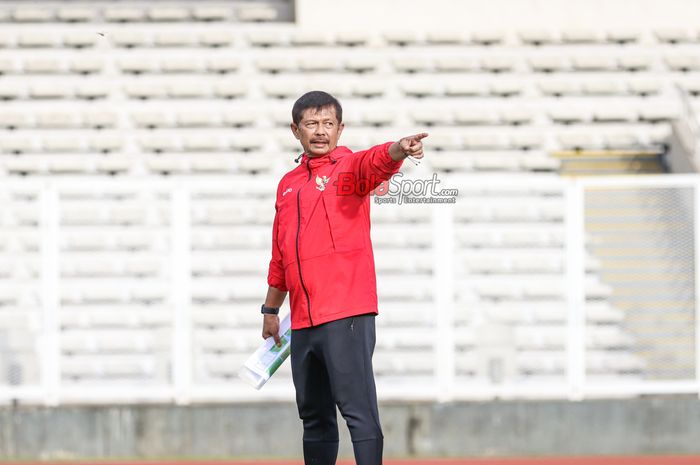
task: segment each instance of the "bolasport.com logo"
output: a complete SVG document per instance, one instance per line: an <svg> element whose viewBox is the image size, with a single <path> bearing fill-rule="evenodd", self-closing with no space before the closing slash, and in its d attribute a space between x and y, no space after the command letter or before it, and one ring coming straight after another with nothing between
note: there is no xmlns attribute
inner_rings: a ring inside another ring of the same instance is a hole
<svg viewBox="0 0 700 465"><path fill-rule="evenodd" d="M406 204L427 203L432 204L455 203L458 195L458 188L437 188L440 181L434 172L430 179L406 179L401 171L395 174L389 179L381 181L375 176L371 174L369 178L358 178L355 173L349 172L340 173L335 184L338 195L373 195L375 204Z"/></svg>

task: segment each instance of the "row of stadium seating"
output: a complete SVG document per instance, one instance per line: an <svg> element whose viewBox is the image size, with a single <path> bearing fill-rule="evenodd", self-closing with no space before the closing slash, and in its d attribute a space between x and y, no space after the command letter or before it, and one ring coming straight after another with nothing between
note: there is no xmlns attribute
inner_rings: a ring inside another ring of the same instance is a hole
<svg viewBox="0 0 700 465"><path fill-rule="evenodd" d="M673 107L645 107L617 102L608 107L594 108L575 106L548 105L541 109L542 113L523 107L485 108L481 105L447 106L420 104L413 106L407 115L397 115L386 110L378 111L367 110L344 120L353 127L348 133L352 139L355 128L360 129L391 126L399 123L402 117L407 117L414 124L423 124L427 126L449 126L451 131L442 130L440 142L451 137L459 136L461 131L458 127L489 126L519 126L543 120L555 124L564 124L651 123L671 120L678 111ZM239 109L221 110L213 109L209 112L199 111L136 111L130 114L131 125L137 129L190 128L202 129L217 128L252 128L273 121L276 127L289 127L289 111L273 111L266 117L256 112ZM93 110L84 112L54 111L33 113L26 111L22 112L3 111L0 115L0 128L11 129L39 129L43 130L66 129L113 129L123 125L114 112ZM241 145L231 148L246 150L259 150L265 146L261 134L254 131L237 131L232 141ZM274 135L280 139L280 144L293 138L289 132ZM285 142L284 146L294 143L296 149L296 142ZM437 145L438 150L445 146Z"/></svg>
<svg viewBox="0 0 700 465"><path fill-rule="evenodd" d="M528 80L511 81L476 80L469 76L460 79L454 78L442 82L438 79L417 79L403 83L393 83L391 79L374 77L358 79L348 78L338 83L317 82L319 87L327 87L335 96L364 103L373 102L391 94L411 99L464 99L464 103L490 97L495 99L508 98L519 104L521 99L514 97L539 97L544 100L548 98L575 97L582 98L641 97L660 96L667 84L659 80L620 80L596 78L586 82L577 78L559 79L546 79L528 86ZM86 102L106 100L119 95L133 101L168 101L217 99L222 101L240 99L242 104L249 104L248 97L253 101L256 94L271 100L271 105L277 105L273 100L293 98L298 95L309 82L301 78L265 80L257 81L260 87L254 90L245 80L219 80L210 82L188 78L183 80L139 80L124 85L123 90L117 89L105 82L58 82L54 81L31 84L25 81L5 81L0 87L0 99L8 102L77 100ZM700 84L696 82L679 82L680 86L691 94L700 94ZM648 100L631 101L634 106L641 107L649 104Z"/></svg>
<svg viewBox="0 0 700 465"><path fill-rule="evenodd" d="M397 73L412 74L442 73L447 74L503 73L524 70L539 73L633 72L656 71L690 72L700 70L700 60L694 51L678 52L673 50L663 54L658 61L656 57L621 55L601 56L588 53L573 55L513 55L471 56L461 53L430 55L415 57L395 56L383 61L372 54L343 53L322 55L298 52L275 53L269 52L257 57L250 62L246 59L220 53L196 56L179 52L173 56L154 56L150 53L134 54L116 54L116 59L108 61L92 53L77 55L70 54L41 56L17 54L1 58L0 74L42 75L47 74L70 74L91 75L115 71L124 74L226 74L253 69L259 72L272 74L348 72L370 76L375 73L393 71Z"/></svg>
<svg viewBox="0 0 700 465"><path fill-rule="evenodd" d="M86 17L82 22L97 24L115 32L87 35L77 28L77 32L60 32L67 30L57 21L52 21L50 9L42 9L35 12L45 17L32 20L53 25L40 31L23 30L17 38L6 32L0 40L0 45L7 47L15 45L21 47L55 46L62 44L71 47L91 47L104 40L123 47L166 46L210 46L246 45L258 47L309 47L336 46L347 47L370 46L482 46L517 45L544 48L561 45L575 46L593 44L625 45L630 46L638 44L696 44L700 42L700 31L683 28L662 28L646 31L621 28L608 30L551 28L553 29L508 31L495 28L480 30L465 31L444 29L422 32L407 28L385 31L379 34L355 30L332 33L328 31L285 27L252 29L248 27L245 36L223 28L213 29L207 24L207 30L184 27L178 30L154 31L150 27L173 21L157 21L142 28L135 24L131 24L124 28L105 23L96 18ZM1 10L0 21L19 26L26 22L19 18L9 18L8 10ZM196 23L197 18L188 18L184 16L179 21ZM227 22L236 22L232 15L218 19ZM142 10L140 19L144 20L146 16ZM257 7L248 11L258 13ZM129 22L125 16L124 21L111 22Z"/></svg>
<svg viewBox="0 0 700 465"><path fill-rule="evenodd" d="M51 7L30 5L13 8L3 8L0 12L0 22L19 23L40 23L55 22L74 23L111 22L115 23L136 22L156 22L161 23L199 21L205 22L238 20L243 21L272 21L278 19L279 13L278 8L288 3L284 0L276 2L269 2L254 4L243 2L234 2L235 8L223 6L204 5L200 6L185 7L164 5L154 5L147 8L136 5L118 5L103 3L97 6L89 6L85 3L74 6Z"/></svg>

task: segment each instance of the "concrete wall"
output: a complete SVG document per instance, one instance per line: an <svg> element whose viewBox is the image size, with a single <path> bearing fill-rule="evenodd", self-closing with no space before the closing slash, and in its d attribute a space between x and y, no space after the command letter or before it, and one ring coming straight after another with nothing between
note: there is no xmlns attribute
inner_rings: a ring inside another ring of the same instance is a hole
<svg viewBox="0 0 700 465"><path fill-rule="evenodd" d="M551 401L502 401L446 404L382 404L380 408L385 437L385 456L487 456L657 454L700 454L700 401L695 397L657 397L627 400ZM0 410L0 460L24 459L117 458L212 458L253 457L301 458L301 426L294 404L214 405L182 407L165 405L64 407L57 408L29 407L6 407ZM346 426L341 422L341 456L351 457L352 451Z"/></svg>
<svg viewBox="0 0 700 465"><path fill-rule="evenodd" d="M557 30L571 28L604 29L627 29L657 27L688 27L695 30L700 12L700 2L695 0L472 0L308 0L296 0L296 20L299 25L310 28L325 27L332 30L366 28L377 28L381 30L410 30L423 31L438 28L449 28L468 31L473 30L533 29L540 28Z"/></svg>

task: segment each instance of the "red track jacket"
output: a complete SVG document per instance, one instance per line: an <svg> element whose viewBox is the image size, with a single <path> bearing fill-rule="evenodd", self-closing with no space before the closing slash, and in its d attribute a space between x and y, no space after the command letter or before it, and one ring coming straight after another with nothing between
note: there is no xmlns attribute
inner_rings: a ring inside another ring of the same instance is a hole
<svg viewBox="0 0 700 465"><path fill-rule="evenodd" d="M277 190L272 237L272 253L267 280L269 285L283 291L289 291L292 329L300 329L363 313L378 313L374 258L370 236L370 200L369 191L397 172L404 161L393 161L388 152L391 142L354 153L346 147L340 146L322 157L309 157L304 153L300 165L283 176Z"/></svg>

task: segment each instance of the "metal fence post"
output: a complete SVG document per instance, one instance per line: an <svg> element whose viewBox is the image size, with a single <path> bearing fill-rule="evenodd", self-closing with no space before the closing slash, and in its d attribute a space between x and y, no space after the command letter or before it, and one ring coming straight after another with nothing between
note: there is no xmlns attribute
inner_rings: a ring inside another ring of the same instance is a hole
<svg viewBox="0 0 700 465"><path fill-rule="evenodd" d="M695 380L697 384L697 393L700 398L700 310L698 304L700 301L700 183L696 177L692 185L694 203L693 208L694 215L693 222L693 235L694 239L693 243L694 263L694 296L695 306L694 310L695 320Z"/></svg>
<svg viewBox="0 0 700 465"><path fill-rule="evenodd" d="M179 404L187 404L191 401L192 379L192 330L191 307L191 265L190 242L190 192L189 185L179 185L173 187L171 202L171 228L172 240L171 263L171 291L173 311L172 358L172 379L175 402Z"/></svg>
<svg viewBox="0 0 700 465"><path fill-rule="evenodd" d="M41 186L40 201L41 271L42 333L39 348L41 381L45 405L53 406L58 404L59 396L61 372L60 363L61 359L60 348L60 325L59 314L60 308L59 285L60 276L59 265L59 243L60 203L58 193L54 186L46 182Z"/></svg>
<svg viewBox="0 0 700 465"><path fill-rule="evenodd" d="M584 202L583 187L579 181L573 180L566 186L566 218L565 222L566 252L567 323L567 372L569 396L570 400L580 400L583 396L586 369L585 364L585 328L586 322L585 307L585 262L584 257L585 243Z"/></svg>
<svg viewBox="0 0 700 465"><path fill-rule="evenodd" d="M452 204L442 204L432 208L433 244L433 263L434 295L436 322L436 340L435 344L437 393L438 401L445 402L452 400L454 395L455 370L454 303L455 282L453 260L456 249L454 243L455 234L454 229L454 210Z"/></svg>

